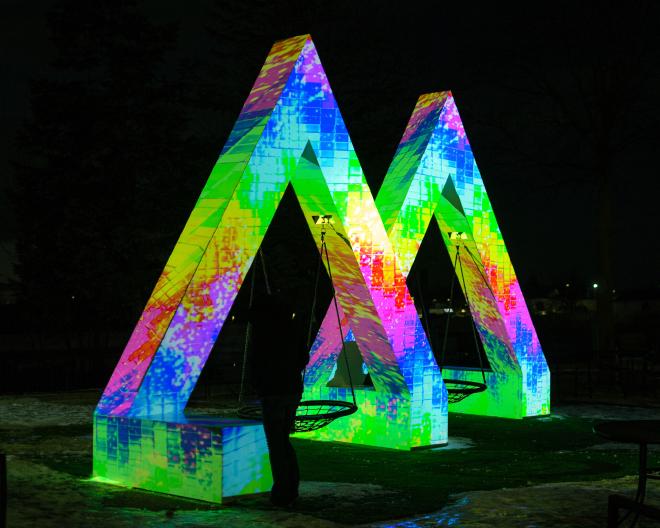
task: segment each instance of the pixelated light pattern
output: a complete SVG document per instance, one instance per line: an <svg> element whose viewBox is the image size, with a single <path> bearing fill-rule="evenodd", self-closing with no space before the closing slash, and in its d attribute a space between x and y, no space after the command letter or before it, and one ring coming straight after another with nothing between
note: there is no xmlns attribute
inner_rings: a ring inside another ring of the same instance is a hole
<svg viewBox="0 0 660 528"><path fill-rule="evenodd" d="M356 391L360 411L307 436L404 449L447 442L447 393L405 281L431 215L435 214L444 233L460 229L471 235L468 244L474 257L463 261L481 337L487 347L493 370L493 394L473 406L491 413L506 403L533 410L542 382L544 361L482 184L450 95L423 96L407 129L376 206L310 36L304 35L275 43L96 409L94 467L96 478L219 502L227 496L268 490L270 478L262 427L252 422L202 421L187 418L183 411L288 184L292 186L318 245L321 237L311 215L332 214L334 223L327 239L343 333L356 342L375 387ZM328 312L313 346L305 384L305 398L349 400L349 388L328 387L341 347L341 336L334 314ZM494 297L480 276L485 272ZM451 376L469 376L468 372L451 372Z"/></svg>
<svg viewBox="0 0 660 528"><path fill-rule="evenodd" d="M422 95L417 103L376 200L377 204L403 274L408 275L432 216L436 218L444 241L453 263L459 243L463 246L459 254L464 272L470 309L492 370L486 374L488 389L451 406L451 411L516 418L548 414L550 410L550 374L536 333L455 103L451 91ZM443 369L443 378L481 381L481 372L472 370ZM451 232L464 232L464 237L449 238Z"/></svg>
<svg viewBox="0 0 660 528"><path fill-rule="evenodd" d="M259 207L281 195L281 184L284 156L271 160L273 167L260 180L250 163L258 149L263 154L275 130L274 122L267 131L267 125L305 42L305 37L276 43L259 75L234 128L204 188L102 396L95 414L94 476L122 484L217 501L227 492L253 493L267 491L272 482L267 458L263 456L267 449L262 426L254 423L232 424L227 434L233 438L230 450L224 452L217 441L206 447L209 430L212 438L225 438L225 421L216 419L208 428L191 426L183 411L209 351L253 257L251 249L258 246L262 232L272 216L274 206ZM213 461L218 457L228 460L252 459L256 465L247 485L235 471L224 474L224 464ZM122 424L121 419L145 424L116 436L112 425ZM178 473L187 471L191 478L181 482ZM180 460L194 460L193 464L181 466ZM218 228L223 216L231 219ZM167 428L166 442L162 433L163 426ZM104 429L104 418L111 425Z"/></svg>
<svg viewBox="0 0 660 528"><path fill-rule="evenodd" d="M260 492L270 489L272 482L263 429L260 423L235 420L185 417L178 418L176 422L119 416L104 416L96 414L94 420L94 471L95 479L207 501L221 503L223 498Z"/></svg>
<svg viewBox="0 0 660 528"><path fill-rule="evenodd" d="M98 478L179 494L218 498L218 488L252 492L268 490L269 469L261 454L266 449L262 436L253 436L254 423L238 424L232 451L221 450L215 442L207 449L207 438L225 438L227 425L218 419L206 428L189 422L183 411L288 184L292 185L316 242L320 244L320 227L313 223L312 214L332 214L334 231L326 237L342 320L354 322L353 333L375 387L358 395L360 412L327 428L320 437L405 449L447 441L447 400L444 386L389 240L312 41L307 35L275 43L231 134L174 249L98 405L96 415L94 470ZM338 357L339 329L336 325L319 334L308 374L307 393L320 398L348 398L347 390L325 387ZM226 482L236 474L223 473L221 483L207 475L215 457L255 457L259 462L251 486ZM198 477L195 485L177 480L181 460L193 460L185 469ZM163 427L167 429L167 442L152 440Z"/></svg>

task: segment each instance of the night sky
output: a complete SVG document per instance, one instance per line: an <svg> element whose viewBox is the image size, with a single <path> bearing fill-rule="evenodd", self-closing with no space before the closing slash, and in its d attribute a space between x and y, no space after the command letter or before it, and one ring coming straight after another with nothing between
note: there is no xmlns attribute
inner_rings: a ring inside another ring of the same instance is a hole
<svg viewBox="0 0 660 528"><path fill-rule="evenodd" d="M435 3L431 10L422 2L242 2L172 2L138 1L138 9L150 23L173 28L175 37L163 51L158 67L171 82L173 101L193 84L206 86L207 99L189 114L188 137L203 138L192 172L180 159L154 160L154 168L173 163L172 187L184 179L198 190L168 194L180 209L191 209L274 41L303 33L311 33L365 172L375 196L419 94L452 89L515 268L524 288L553 287L572 280L585 287L598 279L598 208L599 170L611 170L613 286L622 290L647 290L659 287L660 252L656 241L658 173L654 159L658 149L660 36L657 30L660 8L654 1L612 4L563 2L529 3L524 7L494 3ZM58 53L53 45L48 13L62 2L5 0L0 30L4 77L0 87L0 283L12 277L9 262L17 232L11 189L17 179L14 141L30 115L33 80L67 78L57 67ZM64 9L72 25L87 23L83 14L70 7ZM155 224L166 218L173 204L162 202ZM48 150L49 137L37 139ZM123 39L121 31L106 38ZM604 154L593 145L608 146Z"/></svg>

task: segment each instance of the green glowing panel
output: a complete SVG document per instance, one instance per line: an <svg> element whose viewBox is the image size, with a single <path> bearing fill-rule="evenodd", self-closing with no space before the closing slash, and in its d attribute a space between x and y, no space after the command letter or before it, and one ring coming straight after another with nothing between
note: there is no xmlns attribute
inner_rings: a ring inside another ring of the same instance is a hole
<svg viewBox="0 0 660 528"><path fill-rule="evenodd" d="M358 412L306 436L322 440L336 440L401 449L440 444L447 442L447 392L405 281L431 217L436 216L451 256L457 249L448 232L466 232L465 246L472 258L462 260L473 315L493 369L487 393L467 399L458 411L517 417L549 412L549 374L511 264L451 95L447 92L421 96L377 200L373 198L311 38L305 35L275 43L109 382L95 411L94 471L97 478L143 488L218 502L224 497L266 491L271 482L262 425L251 422L185 416L186 405L286 189L291 185L318 245L320 227L313 222L314 215L333 215L333 231L326 237L343 333L359 350L373 386L357 390ZM305 399L349 400L349 388L331 383L342 344L334 313L328 311L313 346L305 380ZM451 371L450 378L471 377L468 371Z"/></svg>
<svg viewBox="0 0 660 528"><path fill-rule="evenodd" d="M471 313L492 369L486 373L488 391L473 395L451 407L451 411L516 418L550 414L550 374L483 182L476 164L451 92L424 94L419 99L377 198L377 203L404 274L409 272L431 219L434 215L453 263L460 244L460 259L465 276L465 293L469 300ZM481 372L462 369L443 369L443 378L481 381ZM452 238L449 234L458 232L464 235Z"/></svg>
<svg viewBox="0 0 660 528"><path fill-rule="evenodd" d="M359 395L360 412L324 431L320 437L403 449L446 442L447 401L444 386L389 240L312 41L307 35L276 43L269 56L105 390L96 410L94 467L96 476L133 486L209 500L263 490L268 468L261 425L236 422L236 449L224 449L225 425L220 418L201 424L184 415L188 400L287 187L291 184L317 243L320 228L313 223L312 215L332 214L334 232L327 240L341 317L353 323L352 335L368 367L374 390ZM337 342L340 330L336 327L319 333L305 391L329 398L346 398L346 389L324 386L337 359L332 344ZM227 459L257 464L248 482L240 472L226 472ZM196 460L194 466L180 465L179 461ZM222 466L222 477L214 474Z"/></svg>
<svg viewBox="0 0 660 528"><path fill-rule="evenodd" d="M267 449L262 426L258 423L239 420L197 418L187 417L185 423L116 416L97 416L94 421L94 478L101 481L219 503L223 498L269 491L272 485Z"/></svg>

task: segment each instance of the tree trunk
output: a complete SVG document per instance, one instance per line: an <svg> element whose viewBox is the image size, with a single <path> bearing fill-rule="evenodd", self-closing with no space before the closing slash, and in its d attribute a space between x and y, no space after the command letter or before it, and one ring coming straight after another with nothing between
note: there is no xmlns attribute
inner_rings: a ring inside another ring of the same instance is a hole
<svg viewBox="0 0 660 528"><path fill-rule="evenodd" d="M612 294L613 286L612 253L612 211L613 207L612 200L611 164L605 155L601 160L598 177L598 203L597 222L599 265L596 296L597 302L596 312L597 324L597 333L596 352L599 357L613 349L614 345L613 311Z"/></svg>

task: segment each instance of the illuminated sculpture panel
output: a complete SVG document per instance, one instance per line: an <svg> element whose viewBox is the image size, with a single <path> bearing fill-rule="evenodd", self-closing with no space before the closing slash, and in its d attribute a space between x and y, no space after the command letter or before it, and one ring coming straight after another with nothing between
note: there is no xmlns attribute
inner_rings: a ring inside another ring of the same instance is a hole
<svg viewBox="0 0 660 528"><path fill-rule="evenodd" d="M345 441L402 449L447 442L447 392L405 281L431 217L436 216L451 254L455 247L446 235L449 231L464 231L475 260L463 260L473 313L492 367L487 394L469 397L459 410L506 416L548 413L548 374L543 356L450 93L432 94L420 98L376 202L372 196L310 36L304 35L275 43L110 380L95 412L94 471L98 479L219 502L225 497L269 490L271 481L263 428L255 422L190 417L183 411L287 187L291 185L318 246L321 237L313 215L333 215L332 229L326 237L343 334L358 347L374 387L355 390L359 411L307 436L319 439ZM305 399L350 399L350 388L330 386L342 345L336 316L329 310L314 343L305 380ZM468 371L451 371L449 377L471 379Z"/></svg>
<svg viewBox="0 0 660 528"><path fill-rule="evenodd" d="M550 414L550 374L485 188L475 161L451 92L423 94L417 103L376 200L377 205L403 275L408 276L431 220L434 215L453 264L456 258L457 246L462 246L459 258L465 281L464 293L469 301L471 313L491 368L485 372L487 390L473 395L451 406L452 412L458 412L514 418ZM481 370L453 368L443 368L443 379L482 382ZM331 307L323 324L331 327ZM450 233L461 233L460 237L449 238ZM462 278L458 282L463 289Z"/></svg>
<svg viewBox="0 0 660 528"><path fill-rule="evenodd" d="M262 428L253 422L197 421L185 416L184 409L287 186L292 185L317 244L320 228L313 223L312 215L332 214L337 235L330 233L327 238L337 297L344 327L351 321L352 334L368 367L374 389L358 391L359 412L324 430L322 437L402 449L447 442L447 396L439 371L406 286L405 279L354 150L311 38L302 36L275 43L110 380L95 412L94 476L123 484L219 501L228 488L233 495L266 491L270 485ZM336 322L331 328L327 323L317 337L308 374L307 392L323 398L348 399L347 389L325 387L336 364L341 337ZM250 483L224 471L220 483L209 475L230 452L234 459L245 457L255 461ZM182 483L176 476L178 470L190 473L192 479ZM230 450L223 442L232 437Z"/></svg>
<svg viewBox="0 0 660 528"><path fill-rule="evenodd" d="M173 420L162 420L121 416L104 416L96 414L94 424L94 474L96 480L172 494L190 498L220 503L224 498L267 491L273 485L263 427L256 422L250 423L241 420L213 419L206 417L177 417Z"/></svg>
<svg viewBox="0 0 660 528"><path fill-rule="evenodd" d="M469 397L451 407L451 411L516 418L548 414L550 405L550 373L473 154L451 92L440 92L420 96L377 198L376 202L403 273L408 275L432 217L436 218L445 244L454 263L458 244L463 244L460 256L471 313L492 369L486 372L487 390ZM481 371L444 368L443 378L481 381ZM461 232L465 238L449 238L452 232Z"/></svg>

